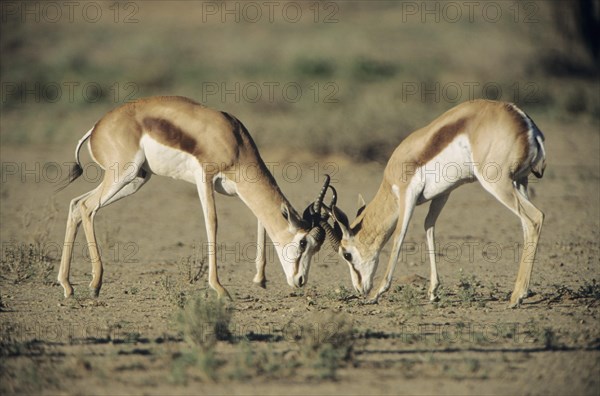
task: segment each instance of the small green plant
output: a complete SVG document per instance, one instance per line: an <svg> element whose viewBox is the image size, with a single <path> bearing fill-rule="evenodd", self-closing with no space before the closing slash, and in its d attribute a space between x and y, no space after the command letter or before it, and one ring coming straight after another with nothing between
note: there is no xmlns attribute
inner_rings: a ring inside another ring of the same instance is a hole
<svg viewBox="0 0 600 396"><path fill-rule="evenodd" d="M421 307L419 303L419 299L421 295L420 291L412 285L408 284L409 285L404 285L399 288L399 299L405 308L407 312L413 315L417 315L421 313Z"/></svg>
<svg viewBox="0 0 600 396"><path fill-rule="evenodd" d="M267 345L267 349L259 351L253 348L248 341L244 340L238 344L239 351L236 355L233 368L229 374L230 379L241 381L260 376L271 378L276 378L287 377L293 373L295 368L294 362L284 360L281 354L277 353L273 350L271 345Z"/></svg>
<svg viewBox="0 0 600 396"><path fill-rule="evenodd" d="M474 303L478 300L478 294L476 290L480 283L475 276L476 275L467 276L461 269L458 287L458 292L457 294L461 301L470 305Z"/></svg>
<svg viewBox="0 0 600 396"><path fill-rule="evenodd" d="M559 301L565 299L584 299L588 298L596 300L600 300L600 284L597 283L596 279L592 279L592 281L590 282L586 280L583 285L580 286L578 290L574 290L565 285L559 284L555 284L553 293L551 293L550 301Z"/></svg>
<svg viewBox="0 0 600 396"><path fill-rule="evenodd" d="M195 349L181 354L174 354L171 369L171 381L176 384L181 385L187 384L190 371L202 382L213 382L217 380L218 376L217 370L222 363L216 357L214 349L203 351L199 351Z"/></svg>
<svg viewBox="0 0 600 396"><path fill-rule="evenodd" d="M256 367L255 362L255 355L249 344L245 339L237 347L241 350L236 354L236 358L234 362L234 366L232 370L229 374L229 378L235 380L240 381L249 379L255 376L255 371Z"/></svg>
<svg viewBox="0 0 600 396"><path fill-rule="evenodd" d="M540 335L541 340L543 343L545 348L549 350L557 349L559 345L558 344L558 338L556 334L553 329L549 327L545 327L542 331Z"/></svg>
<svg viewBox="0 0 600 396"><path fill-rule="evenodd" d="M355 62L353 66L353 75L356 80L367 82L384 80L393 77L398 71L397 65L387 61L378 60L367 57L360 57Z"/></svg>
<svg viewBox="0 0 600 396"><path fill-rule="evenodd" d="M584 284L580 286L577 292L575 293L577 297L582 298L591 298L595 300L600 300L600 284L597 283L596 279L592 279L592 281L590 282L586 280Z"/></svg>
<svg viewBox="0 0 600 396"><path fill-rule="evenodd" d="M333 290L330 290L328 294L327 292L327 297L332 300L337 301L347 301L353 297L354 295L350 290L343 285L339 285L338 287Z"/></svg>
<svg viewBox="0 0 600 396"><path fill-rule="evenodd" d="M16 283L20 283L27 280L36 279L47 285L54 284L54 266L51 258L47 255L45 250L48 245L49 236L54 225L57 212L55 200L49 199L40 212L36 212L32 210L24 210L21 216L21 221L23 228L27 230L29 236L26 243L15 242L7 244L3 247L2 256L0 260L0 266L1 276Z"/></svg>
<svg viewBox="0 0 600 396"><path fill-rule="evenodd" d="M323 78L327 78L331 77L334 73L336 68L334 63L330 61L325 59L305 58L300 58L295 62L294 67L299 74L310 77Z"/></svg>
<svg viewBox="0 0 600 396"><path fill-rule="evenodd" d="M490 282L489 287L489 297L492 301L496 301L500 300L499 294L500 296L501 294L500 290L500 286L498 283L494 282Z"/></svg>
<svg viewBox="0 0 600 396"><path fill-rule="evenodd" d="M200 258L195 255L191 255L180 259L178 263L179 272L183 277L189 284L194 284L204 276L207 270L204 257Z"/></svg>
<svg viewBox="0 0 600 396"><path fill-rule="evenodd" d="M186 301L186 295L184 291L180 288L176 281L173 280L171 276L165 275L161 280L161 285L166 295L168 302L169 300L172 304L181 309L184 308Z"/></svg>
<svg viewBox="0 0 600 396"><path fill-rule="evenodd" d="M300 346L300 355L304 365L313 368L317 377L321 379L335 379L338 368L352 359L355 345L355 340L352 322L342 315L321 315L316 317L301 327L301 334L298 341Z"/></svg>
<svg viewBox="0 0 600 396"><path fill-rule="evenodd" d="M38 279L44 284L54 284L53 280L54 266L50 260L37 245L29 244L28 245L14 242L4 246L0 263L1 276L15 283L20 283L30 279Z"/></svg>
<svg viewBox="0 0 600 396"><path fill-rule="evenodd" d="M465 362L467 369L470 373L475 373L479 371L481 367L481 362L477 359L471 358L469 358L465 360Z"/></svg>
<svg viewBox="0 0 600 396"><path fill-rule="evenodd" d="M437 299L434 303L436 307L441 308L443 308L449 305L449 301L447 289L442 285L437 288L436 295Z"/></svg>
<svg viewBox="0 0 600 396"><path fill-rule="evenodd" d="M187 301L184 306L178 313L176 320L179 330L187 343L191 346L191 350L184 353L174 355L171 370L171 379L174 383L181 384L187 383L188 374L193 371L201 381L216 381L218 377L218 369L223 363L217 359L215 349L218 340L231 340L232 336L229 329L231 315L227 306L221 299L198 296Z"/></svg>
<svg viewBox="0 0 600 396"><path fill-rule="evenodd" d="M204 276L207 270L204 258L199 258L195 255L191 255L186 257L182 257L177 263L178 273L176 276L166 275L161 279L161 286L165 293L167 300L177 307L182 309L186 305L188 292L190 291L186 289L186 285L194 284ZM132 289L132 294L134 294Z"/></svg>
<svg viewBox="0 0 600 396"><path fill-rule="evenodd" d="M218 340L231 340L231 333L229 329L231 314L228 307L224 301L215 297L205 297L199 296L186 302L184 308L179 311L177 318L178 327L187 342L203 351L211 350Z"/></svg>
<svg viewBox="0 0 600 396"><path fill-rule="evenodd" d="M528 336L526 338L529 342L542 343L545 349L552 350L557 349L561 346L558 341L558 337L555 331L550 327L542 327L532 318L530 318L525 325L524 329L524 333Z"/></svg>

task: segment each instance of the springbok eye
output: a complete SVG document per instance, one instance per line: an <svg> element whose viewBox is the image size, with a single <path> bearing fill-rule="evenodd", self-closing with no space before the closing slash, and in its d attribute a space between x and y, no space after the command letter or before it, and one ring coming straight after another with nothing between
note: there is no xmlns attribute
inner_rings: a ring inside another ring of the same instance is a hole
<svg viewBox="0 0 600 396"><path fill-rule="evenodd" d="M343 255L344 259L348 261L349 262L353 261L352 260L352 256L351 254L346 252L347 253L343 253Z"/></svg>
<svg viewBox="0 0 600 396"><path fill-rule="evenodd" d="M307 243L306 239L302 239L301 241L300 239L299 245L301 250L304 251L307 245Z"/></svg>

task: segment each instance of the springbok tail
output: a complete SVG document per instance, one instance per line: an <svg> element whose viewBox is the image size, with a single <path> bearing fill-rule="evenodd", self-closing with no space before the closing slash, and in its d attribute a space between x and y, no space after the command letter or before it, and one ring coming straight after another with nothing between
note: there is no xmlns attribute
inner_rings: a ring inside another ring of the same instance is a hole
<svg viewBox="0 0 600 396"><path fill-rule="evenodd" d="M542 178L546 167L546 153L544 145L544 137L542 133L536 127L534 131L535 135L535 140L538 149L538 153L532 162L531 166L533 174L538 178Z"/></svg>
<svg viewBox="0 0 600 396"><path fill-rule="evenodd" d="M90 137L94 127L92 127L79 141L76 147L75 152L75 161L74 165L70 170L69 174L66 179L62 181L60 185L55 192L59 192L65 188L83 174L83 169L81 165L80 160L79 154L82 146L86 140Z"/></svg>

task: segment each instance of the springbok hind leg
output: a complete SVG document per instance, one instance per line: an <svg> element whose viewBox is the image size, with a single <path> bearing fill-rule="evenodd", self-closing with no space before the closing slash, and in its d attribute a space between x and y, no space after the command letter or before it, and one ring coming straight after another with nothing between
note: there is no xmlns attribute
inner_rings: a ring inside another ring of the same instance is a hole
<svg viewBox="0 0 600 396"><path fill-rule="evenodd" d="M488 182L484 180L480 180L482 186L520 218L522 224L524 239L523 251L521 255L519 269L515 286L509 302L509 307L513 308L519 305L527 295L538 243L544 216L542 212L531 203L526 193L526 180L514 181L510 179L504 178L494 183Z"/></svg>
<svg viewBox="0 0 600 396"><path fill-rule="evenodd" d="M73 288L70 282L70 267L74 242L79 226L81 223L81 214L79 208L79 202L94 192L93 190L73 199L69 206L69 211L61 260L58 276L58 280L63 288L65 298L71 297L73 294Z"/></svg>
<svg viewBox="0 0 600 396"><path fill-rule="evenodd" d="M520 266L514 290L510 300L510 307L516 307L521 303L522 299L527 296L538 244L544 217L543 212L533 205L526 193L526 188L519 188L519 184L516 185L517 191L516 196L518 200L522 223L526 235L521 260Z"/></svg>
<svg viewBox="0 0 600 396"><path fill-rule="evenodd" d="M89 286L93 297L98 297L102 284L103 268L101 258L96 239L94 225L94 219L97 212L100 208L108 205L134 193L149 180L151 173L141 170L138 176L133 176L129 175L119 180L113 180L112 175L106 176L101 185L90 194L84 198L79 203L79 209L92 265L92 280Z"/></svg>

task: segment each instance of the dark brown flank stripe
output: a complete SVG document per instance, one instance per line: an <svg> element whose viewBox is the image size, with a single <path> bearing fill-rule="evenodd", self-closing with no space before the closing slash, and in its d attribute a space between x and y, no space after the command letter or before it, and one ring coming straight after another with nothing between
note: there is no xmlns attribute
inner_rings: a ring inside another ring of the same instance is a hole
<svg viewBox="0 0 600 396"><path fill-rule="evenodd" d="M196 145L196 141L181 129L166 119L146 117L142 122L144 129L150 132L152 136L156 138L159 142L171 147L177 148L183 151L191 154L197 156L199 153Z"/></svg>
<svg viewBox="0 0 600 396"><path fill-rule="evenodd" d="M416 160L417 165L421 166L427 163L437 155L453 141L457 135L465 130L466 120L465 118L461 118L454 123L443 126L436 132L433 135L429 142L425 146L424 150Z"/></svg>

